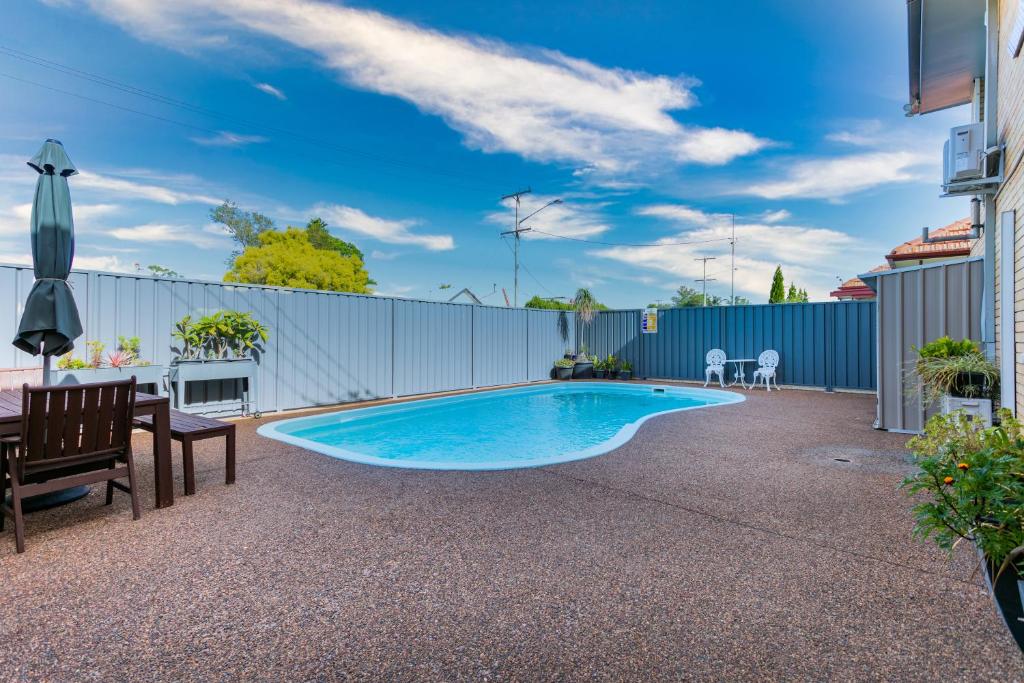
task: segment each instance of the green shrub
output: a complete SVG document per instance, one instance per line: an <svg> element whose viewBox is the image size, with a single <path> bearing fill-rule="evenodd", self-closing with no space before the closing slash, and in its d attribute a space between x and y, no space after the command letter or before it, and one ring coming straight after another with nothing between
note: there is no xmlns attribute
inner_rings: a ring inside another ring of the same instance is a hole
<svg viewBox="0 0 1024 683"><path fill-rule="evenodd" d="M923 396L925 404L932 404L946 394L960 394L966 397L979 397L994 390L999 380L999 368L980 352L973 351L962 355L920 357L915 365L915 371L922 385ZM974 381L968 383L965 379L972 376ZM980 379L980 384L974 383Z"/></svg>
<svg viewBox="0 0 1024 683"><path fill-rule="evenodd" d="M70 351L60 357L57 363L57 368L60 370L76 370L85 369L91 367L86 361L73 357Z"/></svg>
<svg viewBox="0 0 1024 683"><path fill-rule="evenodd" d="M923 434L910 440L908 446L914 454L918 471L905 479L901 486L910 494L923 494L927 499L913 507L916 521L914 534L921 539L933 538L939 547L951 552L961 540L971 541L984 552L994 570L1003 571L1012 561L1019 571L1024 570L1024 436L1021 423L1007 409L999 412L1000 426L981 428L962 411L929 419Z"/></svg>
<svg viewBox="0 0 1024 683"><path fill-rule="evenodd" d="M181 341L181 347L176 350L181 359L197 359L204 356L211 359L227 359L231 353L237 358L249 357L252 351L268 340L269 336L267 328L249 313L229 310L215 312L193 321L190 315L184 316L176 325L172 336Z"/></svg>
<svg viewBox="0 0 1024 683"><path fill-rule="evenodd" d="M978 345L973 341L969 339L965 339L960 341L955 341L948 336L943 336L918 348L914 348L920 358L948 358L967 355L980 352Z"/></svg>
<svg viewBox="0 0 1024 683"><path fill-rule="evenodd" d="M560 358L554 361L554 366L558 368L570 368L574 367L575 363L574 359Z"/></svg>

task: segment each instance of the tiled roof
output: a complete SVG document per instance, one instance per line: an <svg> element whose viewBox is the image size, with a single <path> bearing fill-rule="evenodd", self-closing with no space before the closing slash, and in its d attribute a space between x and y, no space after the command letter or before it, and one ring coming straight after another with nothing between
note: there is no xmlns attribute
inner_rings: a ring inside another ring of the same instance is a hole
<svg viewBox="0 0 1024 683"><path fill-rule="evenodd" d="M830 296L836 298L875 298L875 293L864 281L857 277L853 277L842 283L840 287L830 293ZM891 270L891 266L887 263L871 268L870 272L878 272Z"/></svg>
<svg viewBox="0 0 1024 683"><path fill-rule="evenodd" d="M933 243L924 243L919 236L892 249L886 258L891 263L895 261L926 259L969 255L973 244L977 240L967 239ZM971 231L971 218L964 218L942 228L929 232L932 237L965 235Z"/></svg>

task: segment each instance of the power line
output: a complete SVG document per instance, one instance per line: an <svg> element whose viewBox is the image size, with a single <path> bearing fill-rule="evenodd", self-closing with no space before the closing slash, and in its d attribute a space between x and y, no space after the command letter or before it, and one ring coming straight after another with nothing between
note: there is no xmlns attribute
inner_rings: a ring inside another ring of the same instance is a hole
<svg viewBox="0 0 1024 683"><path fill-rule="evenodd" d="M5 56L64 74L162 104L241 125L254 132L273 133L369 161L422 171L456 179L479 180L477 175L444 169L434 166L342 146L327 140L228 114L154 92L67 65L23 52L0 44L0 56ZM215 134L223 132L134 109L93 97L86 96L6 73L0 73L7 78L157 120ZM495 188L476 186L476 188L492 193Z"/></svg>
<svg viewBox="0 0 1024 683"><path fill-rule="evenodd" d="M6 78L38 87L50 91L102 105L162 122L206 133L217 135L223 131L181 121L139 110L67 90L48 85L0 71L0 77ZM428 182L432 180L449 186L491 193L495 193L495 188L456 182L451 179L431 179L416 175L417 180L421 182ZM338 166L345 168L351 168L352 164L333 159L328 156L317 156L314 162ZM378 173L408 178L408 174L402 174L395 170L377 169Z"/></svg>
<svg viewBox="0 0 1024 683"><path fill-rule="evenodd" d="M547 232L533 227L531 231L548 236L566 240L606 246L644 247L679 246L714 243L717 242L730 241L731 238L719 238L704 240L652 243L624 243L600 241L562 235Z"/></svg>
<svg viewBox="0 0 1024 683"><path fill-rule="evenodd" d="M542 283L528 268L521 260L519 265L537 284L540 287L552 296L557 296L554 292ZM512 247L507 241L504 235L502 237L502 241L510 251L514 251Z"/></svg>

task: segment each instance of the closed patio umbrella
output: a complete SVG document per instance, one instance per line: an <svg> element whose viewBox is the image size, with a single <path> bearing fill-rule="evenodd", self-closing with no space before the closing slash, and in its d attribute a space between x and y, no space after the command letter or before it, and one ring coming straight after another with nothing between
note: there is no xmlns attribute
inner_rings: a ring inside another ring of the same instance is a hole
<svg viewBox="0 0 1024 683"><path fill-rule="evenodd" d="M74 232L71 201L67 178L78 172L58 140L48 139L28 164L39 173L31 215L31 240L35 282L28 296L13 345L32 355L44 354L44 383L49 384L49 361L52 356L65 354L74 348L73 342L83 331L73 294L67 281L74 257Z"/></svg>

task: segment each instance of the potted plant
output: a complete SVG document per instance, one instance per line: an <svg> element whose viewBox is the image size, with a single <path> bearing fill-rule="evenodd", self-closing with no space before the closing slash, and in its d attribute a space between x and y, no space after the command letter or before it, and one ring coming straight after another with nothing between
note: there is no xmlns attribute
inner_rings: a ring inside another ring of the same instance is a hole
<svg viewBox="0 0 1024 683"><path fill-rule="evenodd" d="M572 375L573 379L590 379L594 377L594 358L590 357L584 353L576 357Z"/></svg>
<svg viewBox="0 0 1024 683"><path fill-rule="evenodd" d="M593 363L593 376L598 379L604 379L606 372L605 361L595 356Z"/></svg>
<svg viewBox="0 0 1024 683"><path fill-rule="evenodd" d="M620 361L617 375L618 379L623 380L627 380L631 379L632 373L632 364L628 361L622 360L624 361Z"/></svg>
<svg viewBox="0 0 1024 683"><path fill-rule="evenodd" d="M195 320L188 314L176 323L173 335L181 344L171 349L177 354L170 371L170 380L174 389L175 404L178 409L187 410L185 403L185 386L187 382L196 382L222 380L245 380L239 395L244 398L223 400L224 409L245 409L255 403L256 357L269 337L267 328L249 313L223 309ZM215 408L211 404L201 404L198 409L208 413Z"/></svg>
<svg viewBox="0 0 1024 683"><path fill-rule="evenodd" d="M922 539L931 538L950 553L963 541L974 543L991 595L1009 630L1020 648L1024 650L1024 506L1024 436L1021 423L1006 409L999 412L1000 425L982 428L963 411L937 415L930 419L923 434L910 440L908 446L913 452L918 470L904 480L902 487L910 493L924 497L914 508L916 520L915 535Z"/></svg>
<svg viewBox="0 0 1024 683"><path fill-rule="evenodd" d="M573 374L573 369L575 365L575 361L567 358L559 358L554 363L554 368L555 378L559 380L568 380L572 378Z"/></svg>
<svg viewBox="0 0 1024 683"><path fill-rule="evenodd" d="M917 349L918 357L914 369L922 387L923 399L926 405L941 401L942 412L947 414L959 409L964 409L980 418L987 425L991 425L991 398L998 383L999 369L981 352L976 343L968 339L956 341L946 335Z"/></svg>
<svg viewBox="0 0 1024 683"><path fill-rule="evenodd" d="M72 351L58 359L56 370L51 372L51 381L55 384L76 384L120 380L135 376L139 389L153 393L161 393L164 388L165 367L140 358L141 348L141 341L138 336L129 337L119 336L117 348L109 353L105 353L106 345L96 340L86 341L86 359L75 358Z"/></svg>
<svg viewBox="0 0 1024 683"><path fill-rule="evenodd" d="M614 355L610 354L605 359L604 363L606 376L609 379L614 379L617 377L619 366L619 360Z"/></svg>

